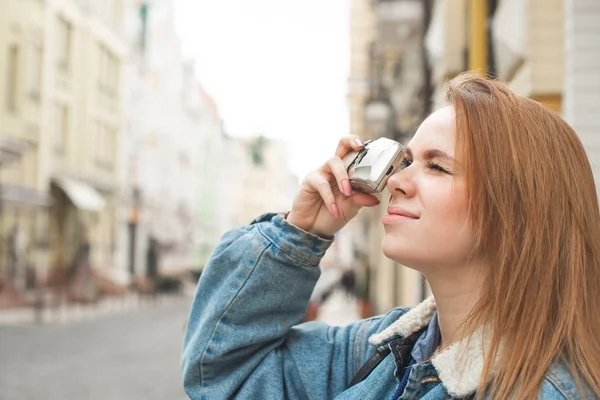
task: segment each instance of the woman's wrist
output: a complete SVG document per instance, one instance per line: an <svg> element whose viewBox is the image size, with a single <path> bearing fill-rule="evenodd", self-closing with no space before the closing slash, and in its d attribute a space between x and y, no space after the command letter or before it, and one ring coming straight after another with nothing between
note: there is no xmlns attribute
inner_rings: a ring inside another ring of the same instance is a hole
<svg viewBox="0 0 600 400"><path fill-rule="evenodd" d="M283 214L283 218L291 225L305 233L315 236L325 240L331 240L333 237L333 235L329 233L321 231L322 230L312 228L304 227L303 225L295 216L291 211L289 211Z"/></svg>

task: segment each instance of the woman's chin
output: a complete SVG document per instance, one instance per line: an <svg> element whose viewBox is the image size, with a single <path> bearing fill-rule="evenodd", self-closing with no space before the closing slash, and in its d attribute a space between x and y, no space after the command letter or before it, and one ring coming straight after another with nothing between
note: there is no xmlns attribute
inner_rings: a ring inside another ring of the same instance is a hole
<svg viewBox="0 0 600 400"><path fill-rule="evenodd" d="M391 238L384 237L382 244L382 251L385 256L395 262L403 266L420 271L423 260L423 256L415 253L415 249L408 246L402 246L398 244L398 240L390 240Z"/></svg>
<svg viewBox="0 0 600 400"><path fill-rule="evenodd" d="M406 261L406 257L407 253L403 247L398 245L398 241L388 237L389 236L385 236L382 242L382 250L385 256L390 259L396 262L404 265Z"/></svg>

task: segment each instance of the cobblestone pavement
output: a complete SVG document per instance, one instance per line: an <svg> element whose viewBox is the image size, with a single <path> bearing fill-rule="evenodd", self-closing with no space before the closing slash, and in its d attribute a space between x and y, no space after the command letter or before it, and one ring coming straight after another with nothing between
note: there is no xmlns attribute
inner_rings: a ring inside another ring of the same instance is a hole
<svg viewBox="0 0 600 400"><path fill-rule="evenodd" d="M41 399L48 400L127 400L131 399L158 400L183 399L187 398L182 388L179 361L185 326L191 298L181 297L154 306L70 324L26 325L0 325L0 400L11 400Z"/></svg>

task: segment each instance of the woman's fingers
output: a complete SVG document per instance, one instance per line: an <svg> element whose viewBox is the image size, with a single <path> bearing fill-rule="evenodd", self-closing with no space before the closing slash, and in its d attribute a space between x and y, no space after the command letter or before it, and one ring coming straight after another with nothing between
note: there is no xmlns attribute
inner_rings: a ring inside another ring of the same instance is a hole
<svg viewBox="0 0 600 400"><path fill-rule="evenodd" d="M361 150L364 146L364 142L360 138L359 136L355 135L348 135L341 138L338 144L337 148L335 152L335 156L339 157L340 159L344 157L348 152L353 151L357 151Z"/></svg>
<svg viewBox="0 0 600 400"><path fill-rule="evenodd" d="M339 218L339 212L333 192L331 187L331 183L324 177L322 173L316 172L309 175L306 179L306 183L313 188L317 190L327 208L330 212L336 219Z"/></svg>
<svg viewBox="0 0 600 400"><path fill-rule="evenodd" d="M343 162L339 157L333 156L321 167L321 171L325 174L332 174L335 179L340 192L347 196L352 195L352 191L347 172Z"/></svg>
<svg viewBox="0 0 600 400"><path fill-rule="evenodd" d="M359 210L363 207L371 207L376 206L380 204L378 198L372 195L358 192L356 192L347 200L341 210L341 216L345 222L349 222L353 218L355 217Z"/></svg>
<svg viewBox="0 0 600 400"><path fill-rule="evenodd" d="M302 188L296 197L287 218L290 223L306 231L322 237L329 237L340 229L357 214L362 206L373 206L380 203L375 196L353 192L350 185L347 169L342 158L351 152L358 152L364 148L364 144L357 135L350 135L340 139L335 155L318 169L308 174L302 182ZM349 159L353 155L348 155Z"/></svg>
<svg viewBox="0 0 600 400"><path fill-rule="evenodd" d="M380 204L380 201L376 196L369 194L357 192L353 195L352 200L356 205L370 207L375 206Z"/></svg>
<svg viewBox="0 0 600 400"><path fill-rule="evenodd" d="M352 190L346 168L341 157L351 151L360 151L365 145L357 135L349 135L340 139L335 155L328 160L322 167L307 176L305 182L310 188L317 191L326 207L334 218L339 219L341 214L336 199L336 195L333 188L337 187L342 194L346 197L352 197L352 203L359 207L364 206L373 206L379 204L379 200L374 196L361 193L356 193Z"/></svg>
<svg viewBox="0 0 600 400"><path fill-rule="evenodd" d="M332 173L335 178L340 192L349 197L353 193L350 185L346 168L342 159L345 156L350 152L355 151L359 151L364 148L364 142L356 135L349 135L343 137L339 140L335 155L331 158L321 167L320 171L326 174Z"/></svg>

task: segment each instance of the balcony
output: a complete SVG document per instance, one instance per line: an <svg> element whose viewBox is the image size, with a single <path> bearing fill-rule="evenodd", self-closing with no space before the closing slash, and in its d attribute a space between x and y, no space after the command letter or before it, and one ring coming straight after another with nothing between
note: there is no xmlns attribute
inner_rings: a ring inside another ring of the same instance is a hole
<svg viewBox="0 0 600 400"><path fill-rule="evenodd" d="M432 69L432 82L439 84L443 83L448 77L452 77L458 73L464 71L466 66L465 59L467 44L467 28L468 24L467 17L466 0L438 0L432 12L431 21L425 39L426 47L429 57L429 62Z"/></svg>
<svg viewBox="0 0 600 400"><path fill-rule="evenodd" d="M563 25L562 16L563 12L561 0L526 0L505 0L500 3L492 20L491 31L497 72L500 79L510 82L511 88L521 95L532 97L561 94L562 90L563 74Z"/></svg>

